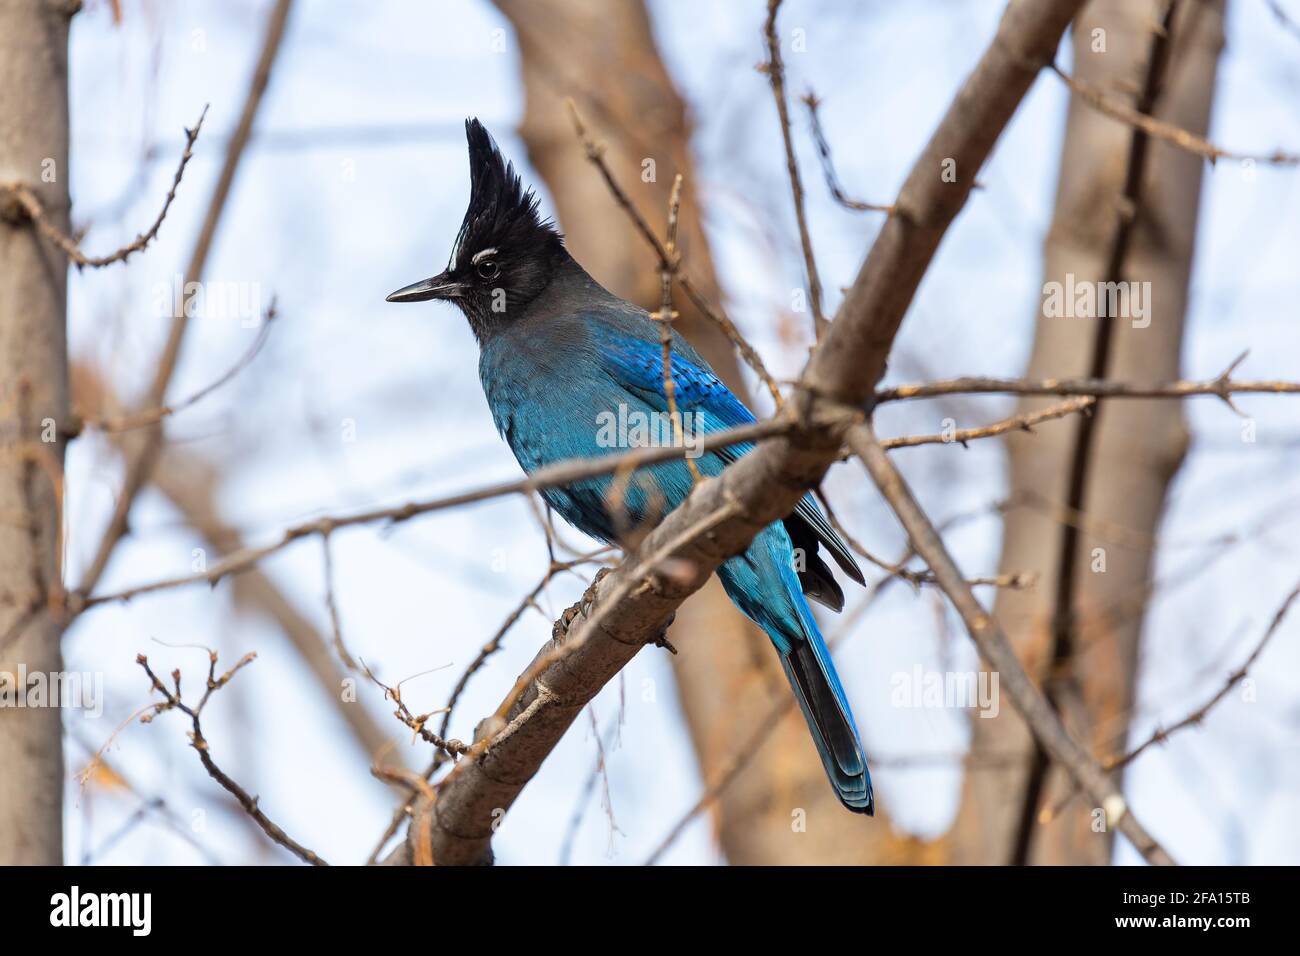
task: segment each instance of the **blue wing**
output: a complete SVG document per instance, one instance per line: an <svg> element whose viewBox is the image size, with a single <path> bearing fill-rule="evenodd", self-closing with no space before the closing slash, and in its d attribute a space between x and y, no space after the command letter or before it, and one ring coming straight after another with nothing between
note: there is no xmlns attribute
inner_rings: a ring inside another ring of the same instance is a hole
<svg viewBox="0 0 1300 956"><path fill-rule="evenodd" d="M688 344L674 333L671 367L678 410L693 428L705 433L755 422L753 414L744 406ZM811 493L803 497L794 511L784 522L794 547L802 549L808 570L801 578L806 593L838 611L843 606L843 596L828 569L817 555L818 545L825 546L841 569L858 583L864 583L863 575L846 544L830 525ZM664 385L662 344L602 323L598 325L601 353L613 379L655 411L667 411ZM753 449L749 442L718 449L714 454L724 467Z"/></svg>

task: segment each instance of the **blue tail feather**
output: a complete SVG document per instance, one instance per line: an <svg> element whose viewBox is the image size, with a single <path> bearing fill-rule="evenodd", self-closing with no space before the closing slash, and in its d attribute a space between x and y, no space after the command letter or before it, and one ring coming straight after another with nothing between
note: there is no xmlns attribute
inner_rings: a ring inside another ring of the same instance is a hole
<svg viewBox="0 0 1300 956"><path fill-rule="evenodd" d="M781 525L776 523L757 535L749 550L724 564L718 571L727 592L735 604L766 631L775 646L830 781L842 803L852 811L873 815L874 800L869 771L849 703L792 565L789 539Z"/></svg>

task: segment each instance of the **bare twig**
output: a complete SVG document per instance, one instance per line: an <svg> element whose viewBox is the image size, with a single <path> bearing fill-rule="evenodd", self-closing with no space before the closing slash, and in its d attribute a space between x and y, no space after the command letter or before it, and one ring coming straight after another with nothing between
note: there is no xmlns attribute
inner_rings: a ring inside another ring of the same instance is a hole
<svg viewBox="0 0 1300 956"><path fill-rule="evenodd" d="M576 481L682 457L684 449L669 447L646 447L592 459L573 459L540 469L530 476L436 499L368 510L344 516L322 517L285 529L277 540L265 545L242 549L211 565L204 571L162 579L113 592L85 597L73 593L67 597L67 612L73 616L98 605L129 600L144 594L202 583L214 584L226 577L248 569L300 539L329 533L342 528L381 522L400 523L419 515L512 494L530 494L541 489L570 484ZM703 450L756 441L789 432L794 426L788 415L701 436L695 447Z"/></svg>
<svg viewBox="0 0 1300 956"><path fill-rule="evenodd" d="M825 332L828 323L823 311L822 289L806 215L803 186L795 152L784 79L784 69L776 27L777 17L782 0L768 0L767 16L763 30L769 57L763 68L767 74L776 104L784 146L785 156L808 283L809 300L814 324L814 337L819 340Z"/></svg>
<svg viewBox="0 0 1300 956"><path fill-rule="evenodd" d="M1223 686L1206 702L1185 717L1166 728L1161 726L1141 744L1121 755L1107 758L1102 765L1107 770L1117 770L1126 766L1152 746L1166 742L1171 735L1187 727L1200 724L1213 708L1217 706L1246 676L1282 623L1294 602L1300 595L1300 583L1287 596L1274 615L1264 634L1242 664L1228 676Z"/></svg>
<svg viewBox="0 0 1300 956"><path fill-rule="evenodd" d="M851 210L880 212L888 214L895 212L895 207L891 205L875 204L853 199L846 194L840 183L834 167L830 145L823 132L818 111L821 101L811 90L802 99L808 110L811 129L821 162L824 177L828 190L839 205Z"/></svg>
<svg viewBox="0 0 1300 956"><path fill-rule="evenodd" d="M887 450L935 443L967 445L972 440L998 436L1015 431L1032 432L1035 425L1091 409L1097 400L1092 396L1081 396L1048 407L1035 412L1019 414L985 426L927 435L907 436L882 440L881 444Z"/></svg>
<svg viewBox="0 0 1300 956"><path fill-rule="evenodd" d="M1300 154L1277 150L1269 154L1252 154L1222 148L1187 130L1138 110L1108 96L1102 91L1066 73L1053 63L1049 67L1085 102L1107 116L1130 125L1149 135L1204 158L1213 164L1220 159L1257 162L1262 164L1291 166L1300 164Z"/></svg>
<svg viewBox="0 0 1300 956"><path fill-rule="evenodd" d="M52 223L39 199L28 186L20 182L0 183L0 193L8 192L41 232L65 254L78 268L100 268L120 261L125 262L130 255L143 250L155 239L175 197L186 168L193 154L192 150L201 130L208 109L205 105L194 127L185 129L186 143L171 185L158 216L149 228L128 244L108 254L100 256L89 256L81 250L79 243Z"/></svg>
<svg viewBox="0 0 1300 956"><path fill-rule="evenodd" d="M274 297L265 313L254 341L240 358L224 373L211 383L178 402L140 411L127 415L108 417L82 417L81 428L92 428L103 432L118 433L156 424L167 418L196 404L231 381L250 364L260 353L268 338L272 322L278 316Z"/></svg>
<svg viewBox="0 0 1300 956"><path fill-rule="evenodd" d="M341 622L336 597L334 568L330 534L321 534L322 557L325 592L325 602L331 625L332 637L334 649L340 660L349 671L360 672L358 665L347 649L343 637Z"/></svg>
<svg viewBox="0 0 1300 956"><path fill-rule="evenodd" d="M876 403L926 398L955 394L982 394L999 393L1025 395L1090 396L1101 398L1183 398L1195 396L1217 396L1239 413L1230 398L1237 394L1300 394L1300 383L1275 380L1233 380L1231 374L1242 359L1244 354L1217 378L1205 381L1182 380L1170 382L1144 384L1093 378L1075 379L1043 379L1035 380L1015 378L965 377L923 384L896 386L879 390L876 395Z"/></svg>
<svg viewBox="0 0 1300 956"><path fill-rule="evenodd" d="M362 661L362 670L369 679L384 691L385 698L393 701L396 706L394 715L426 742L447 755L454 758L468 752L469 748L459 740L449 740L429 730L426 725L430 717L444 712L445 708L418 715L413 715L401 697L400 682L394 686L385 685Z"/></svg>
<svg viewBox="0 0 1300 956"><path fill-rule="evenodd" d="M298 843L261 811L257 797L251 795L221 769L212 758L209 745L202 732L200 720L201 713L214 692L225 686L238 671L255 659L255 653L246 654L229 670L219 676L215 673L218 657L215 651L208 650L209 664L205 690L197 705L191 706L184 703L181 697L181 674L178 669L171 672L172 688L163 683L152 670L144 654L137 655L137 662L147 674L153 687L164 699L149 708L149 712L140 718L142 722L151 722L158 714L171 710L177 710L190 717L192 728L190 735L191 746L196 750L206 771L239 802L246 812L272 841L284 847L307 863L318 866L328 865L316 853Z"/></svg>
<svg viewBox="0 0 1300 956"><path fill-rule="evenodd" d="M664 393L676 445L684 448L683 420L676 401L676 383L672 376L672 353L673 341L671 324L677 316L672 303L672 284L680 266L680 258L677 248L677 235L683 176L679 173L675 178L670 197L664 255L661 260L660 273L662 297L660 310L651 316L659 323L661 339ZM685 462L694 482L698 483L702 478L693 458L687 457Z"/></svg>

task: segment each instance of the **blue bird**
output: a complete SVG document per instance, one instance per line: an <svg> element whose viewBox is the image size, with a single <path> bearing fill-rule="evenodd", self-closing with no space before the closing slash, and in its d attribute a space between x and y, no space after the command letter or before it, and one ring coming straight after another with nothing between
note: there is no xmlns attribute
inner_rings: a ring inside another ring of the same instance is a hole
<svg viewBox="0 0 1300 956"><path fill-rule="evenodd" d="M604 290L566 251L561 234L540 217L536 200L477 119L466 120L471 180L470 202L445 272L393 292L387 301L408 302L438 299L455 303L465 315L480 347L479 375L496 426L526 473L563 460L616 453L629 443L609 440L643 432L667 418L660 328L645 311ZM850 707L805 595L839 612L844 594L818 551L823 546L841 569L860 584L865 582L851 554L809 494L788 517L761 530L745 552L726 561L717 572L731 601L766 632L778 653L834 790L847 809L871 815L874 808L871 780ZM643 468L620 486L609 475L542 492L549 505L575 527L599 540L617 544L630 530L651 526L690 495L694 479L683 460L678 459ZM755 421L753 416L684 339L673 331L671 365L677 405L687 432L697 435ZM703 453L695 461L702 476L714 476L753 447L743 444Z"/></svg>

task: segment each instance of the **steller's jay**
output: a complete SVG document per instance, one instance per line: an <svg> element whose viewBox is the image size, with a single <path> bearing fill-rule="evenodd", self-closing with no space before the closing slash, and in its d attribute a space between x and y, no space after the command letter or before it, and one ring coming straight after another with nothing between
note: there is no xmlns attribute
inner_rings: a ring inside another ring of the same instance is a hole
<svg viewBox="0 0 1300 956"><path fill-rule="evenodd" d="M566 251L561 234L539 215L537 202L477 119L466 120L471 179L470 202L445 272L393 292L387 301L407 302L439 299L454 302L466 316L480 347L479 374L494 421L526 473L565 459L593 457L618 451L602 438L603 423L664 421L666 411L660 326L644 311L604 290ZM838 798L852 811L873 814L874 802L869 772L848 702L804 594L839 612L844 595L817 549L823 545L845 573L861 584L865 581L851 554L809 494L788 517L761 530L745 552L722 563L717 572L730 599L766 632L776 649ZM643 467L626 483L606 475L541 492L550 506L578 529L608 543L616 543L629 528L654 522L689 496L694 480L683 459ZM751 413L717 377L703 358L674 330L670 366L681 418L703 433L755 421ZM702 453L695 462L701 475L714 476L753 446L738 445Z"/></svg>

